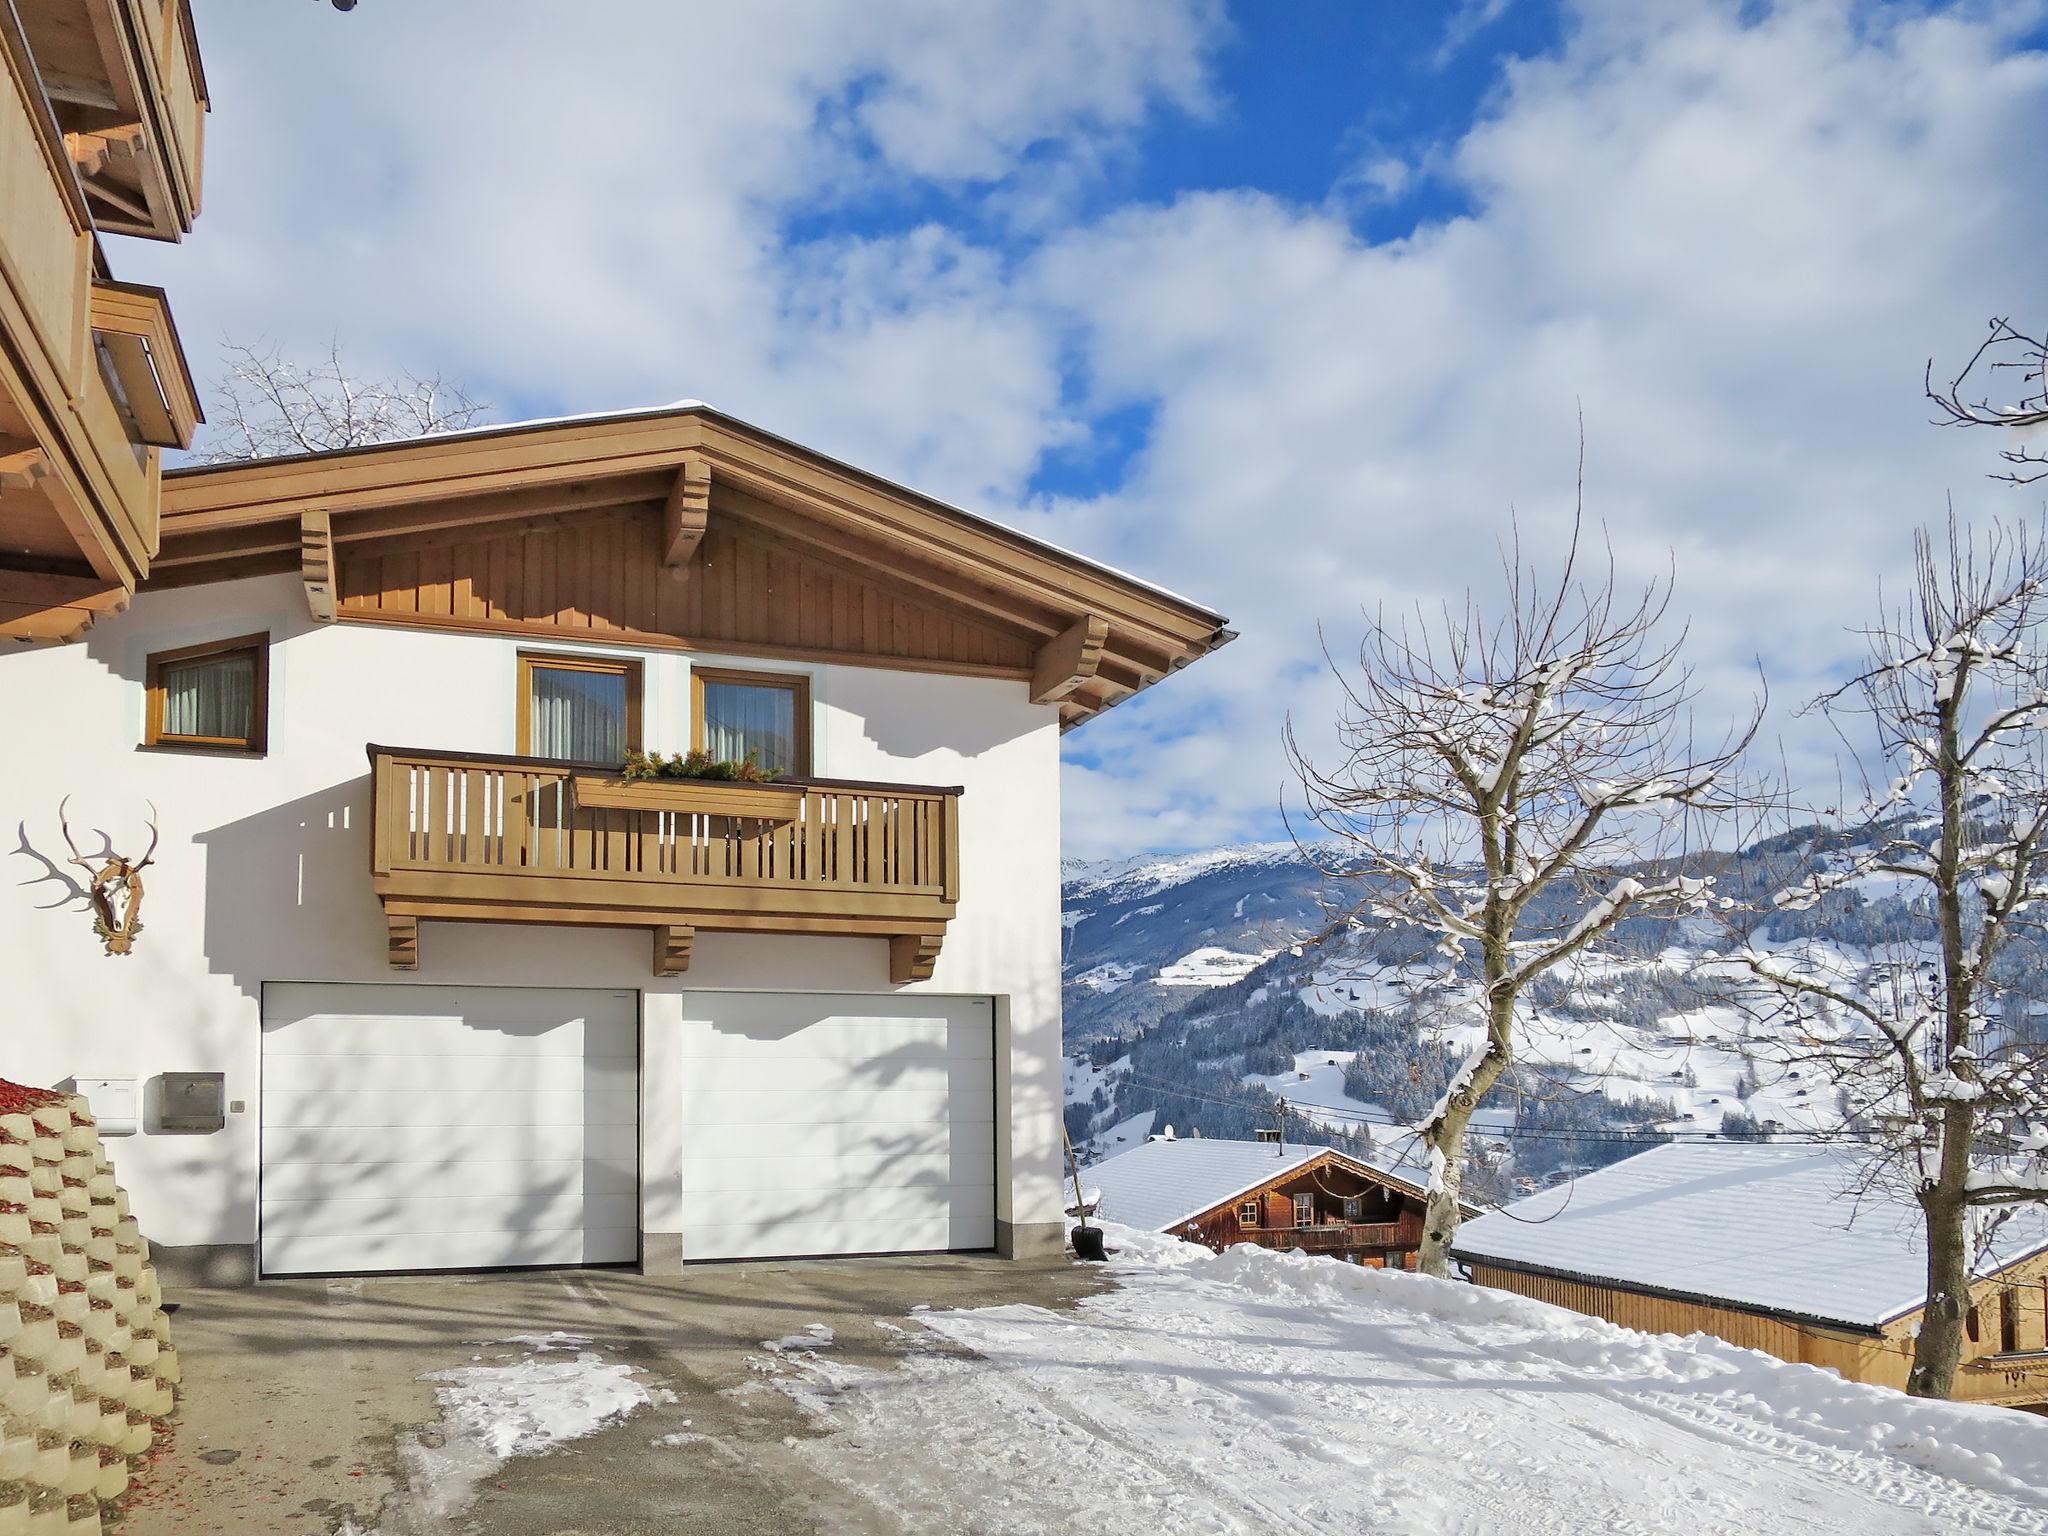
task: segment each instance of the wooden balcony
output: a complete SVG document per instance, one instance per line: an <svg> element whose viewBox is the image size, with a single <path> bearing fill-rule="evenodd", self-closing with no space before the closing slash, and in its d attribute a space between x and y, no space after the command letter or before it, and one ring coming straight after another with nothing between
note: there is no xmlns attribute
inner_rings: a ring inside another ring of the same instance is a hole
<svg viewBox="0 0 2048 1536"><path fill-rule="evenodd" d="M601 766L538 759L372 747L372 876L388 922L392 967L415 969L421 919L637 927L652 930L655 975L675 975L687 968L696 930L871 936L888 940L891 979L898 983L929 978L959 896L959 789L812 779L754 785L673 780L626 782Z"/></svg>
<svg viewBox="0 0 2048 1536"><path fill-rule="evenodd" d="M15 0L50 108L63 131L68 154L98 230L175 242L190 229L199 208L206 95L187 0Z"/></svg>
<svg viewBox="0 0 2048 1536"><path fill-rule="evenodd" d="M1419 1243L1419 1231L1405 1230L1401 1222L1373 1224L1328 1224L1312 1226L1245 1229L1241 1239L1285 1251L1298 1248L1310 1253L1323 1253L1359 1249L1411 1247Z"/></svg>
<svg viewBox="0 0 2048 1536"><path fill-rule="evenodd" d="M100 613L120 608L144 574L157 547L160 497L158 447L188 445L198 419L197 398L160 291L108 281L97 249L95 215L75 160L81 133L60 120L65 92L91 94L91 88L43 56L53 50L67 58L80 36L99 35L59 4L0 8L0 198L9 210L0 233L0 447L0 638L47 642L74 639ZM182 26L183 5L149 8L165 38ZM191 65L181 42L176 57Z"/></svg>

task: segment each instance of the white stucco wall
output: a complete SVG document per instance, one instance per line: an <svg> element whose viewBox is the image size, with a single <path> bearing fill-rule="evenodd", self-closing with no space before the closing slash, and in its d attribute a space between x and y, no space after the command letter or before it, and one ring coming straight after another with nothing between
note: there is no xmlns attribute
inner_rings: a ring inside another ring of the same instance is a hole
<svg viewBox="0 0 2048 1536"><path fill-rule="evenodd" d="M17 733L0 756L0 796L10 852L0 930L0 1075L40 1085L76 1077L219 1071L240 1111L215 1135L139 1134L110 1144L145 1231L161 1245L244 1244L255 1241L261 984L305 980L626 987L642 992L644 1069L658 1083L690 988L890 991L883 940L700 933L687 975L655 979L645 932L425 922L417 973L391 972L381 911L368 881L368 744L510 753L516 749L516 638L357 624L313 625L296 577L272 577L145 595L71 646L0 654L0 704ZM643 737L651 750L688 747L691 662L807 673L813 694L814 770L819 776L961 785L962 897L932 980L915 990L995 996L1003 1103L998 1145L998 1217L1019 1225L1060 1219L1058 734L1053 710L1029 703L1023 683L527 640L527 648L638 655L644 660ZM261 759L140 749L149 653L265 630L271 632L269 750ZM164 828L132 957L106 958L82 909L42 861L65 868L56 808L68 793L73 834L93 854L103 827L123 853L140 851L151 800ZM672 1152L657 1110L643 1127L646 1230L674 1231Z"/></svg>

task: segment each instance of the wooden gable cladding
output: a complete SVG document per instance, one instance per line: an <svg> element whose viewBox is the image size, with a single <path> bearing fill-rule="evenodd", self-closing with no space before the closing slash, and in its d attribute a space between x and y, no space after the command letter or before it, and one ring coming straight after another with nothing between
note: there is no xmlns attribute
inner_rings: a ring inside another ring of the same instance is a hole
<svg viewBox="0 0 2048 1536"><path fill-rule="evenodd" d="M301 518L326 514L342 578L341 619L422 624L896 666L1020 679L1066 730L1155 684L1234 638L1221 616L1195 603L855 468L693 401L665 407L486 428L287 458L173 471L165 480L164 540L148 584L160 588L306 570ZM636 532L590 533L600 512L632 524Z"/></svg>
<svg viewBox="0 0 2048 1536"><path fill-rule="evenodd" d="M503 532L480 526L473 535L339 545L341 618L534 631L557 637L601 638L771 654L812 655L859 662L919 664L990 675L1028 677L1035 662L1034 638L831 560L797 544L711 518L688 565L669 568L662 509L647 507L568 516Z"/></svg>

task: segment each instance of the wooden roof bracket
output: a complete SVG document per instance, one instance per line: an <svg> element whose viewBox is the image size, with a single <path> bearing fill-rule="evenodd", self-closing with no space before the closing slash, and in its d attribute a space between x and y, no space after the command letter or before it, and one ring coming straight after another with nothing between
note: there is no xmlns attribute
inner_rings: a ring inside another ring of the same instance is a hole
<svg viewBox="0 0 2048 1536"><path fill-rule="evenodd" d="M300 521L300 567L311 616L317 623L333 623L337 617L336 565L330 513L323 509L311 509L302 513Z"/></svg>
<svg viewBox="0 0 2048 1536"><path fill-rule="evenodd" d="M704 536L708 523L711 471L708 460L698 452L685 457L665 503L663 515L664 568L679 571L690 563Z"/></svg>
<svg viewBox="0 0 2048 1536"><path fill-rule="evenodd" d="M1094 678L1100 666L1109 631L1107 620L1093 613L1084 615L1060 634L1045 643L1038 652L1031 685L1031 702L1039 704L1056 703L1066 699L1084 684Z"/></svg>

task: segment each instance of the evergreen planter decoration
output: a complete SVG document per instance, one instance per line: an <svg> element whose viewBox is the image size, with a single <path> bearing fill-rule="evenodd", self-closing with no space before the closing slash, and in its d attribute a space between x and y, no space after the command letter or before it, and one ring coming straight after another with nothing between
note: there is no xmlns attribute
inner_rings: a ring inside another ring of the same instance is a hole
<svg viewBox="0 0 2048 1536"><path fill-rule="evenodd" d="M723 816L779 823L794 820L799 813L804 793L799 786L685 778L644 778L580 773L574 776L574 794L578 806Z"/></svg>
<svg viewBox="0 0 2048 1536"><path fill-rule="evenodd" d="M628 752L620 772L614 775L583 773L574 775L574 792L578 806L641 810L728 817L775 823L793 821L800 813L804 791L800 786L777 783L776 775L762 770L752 752L742 761L715 759L700 748L684 754Z"/></svg>

